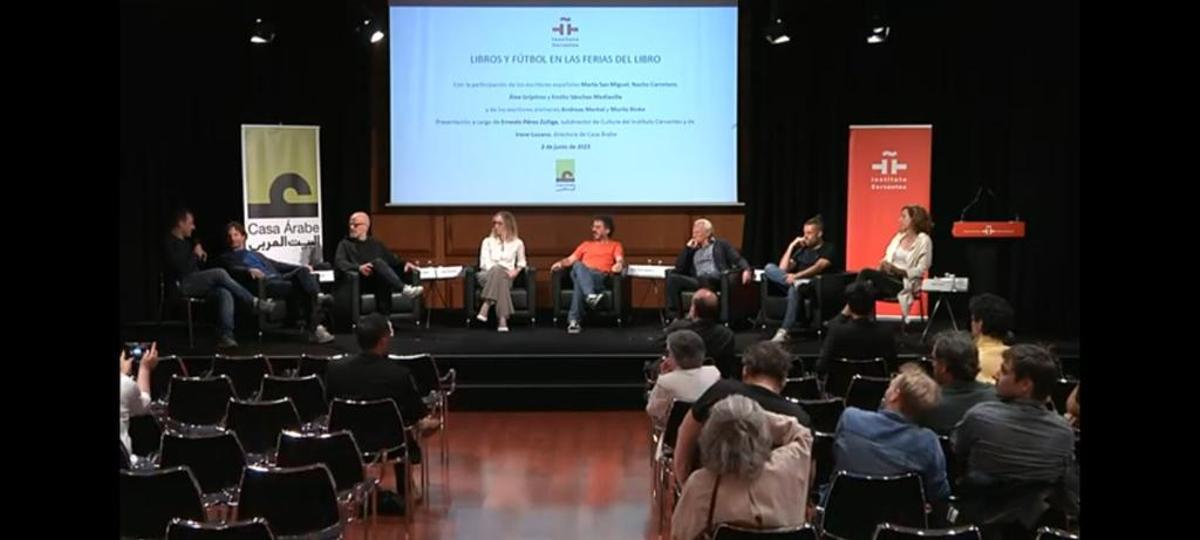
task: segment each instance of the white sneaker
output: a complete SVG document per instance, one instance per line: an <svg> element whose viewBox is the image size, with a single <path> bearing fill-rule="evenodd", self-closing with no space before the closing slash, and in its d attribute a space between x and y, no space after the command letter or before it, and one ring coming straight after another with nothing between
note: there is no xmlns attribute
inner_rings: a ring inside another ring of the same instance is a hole
<svg viewBox="0 0 1200 540"><path fill-rule="evenodd" d="M594 309L599 303L604 296L601 294L591 294L586 296L586 302L590 307Z"/></svg>
<svg viewBox="0 0 1200 540"><path fill-rule="evenodd" d="M423 292L423 286L419 286L404 285L404 286L401 292L403 295L409 298L415 298L421 296Z"/></svg>
<svg viewBox="0 0 1200 540"><path fill-rule="evenodd" d="M568 334L577 334L581 332L581 327L578 321L570 321L567 330Z"/></svg>
<svg viewBox="0 0 1200 540"><path fill-rule="evenodd" d="M506 333L510 331L508 326L498 326L497 331L502 333Z"/></svg>
<svg viewBox="0 0 1200 540"><path fill-rule="evenodd" d="M788 333L787 329L781 328L777 330L774 336L771 340L772 342L781 343L788 341Z"/></svg>
<svg viewBox="0 0 1200 540"><path fill-rule="evenodd" d="M322 344L331 342L335 340L335 337L322 325L318 325L312 334L316 342Z"/></svg>

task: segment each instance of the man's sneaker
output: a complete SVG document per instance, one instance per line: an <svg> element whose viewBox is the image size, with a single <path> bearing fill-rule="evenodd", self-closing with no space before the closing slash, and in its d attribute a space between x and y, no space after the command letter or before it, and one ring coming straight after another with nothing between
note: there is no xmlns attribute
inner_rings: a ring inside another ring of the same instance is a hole
<svg viewBox="0 0 1200 540"><path fill-rule="evenodd" d="M586 302L590 307L594 309L599 303L604 296L601 294L591 294L586 296Z"/></svg>
<svg viewBox="0 0 1200 540"><path fill-rule="evenodd" d="M777 330L774 336L771 340L772 342L781 343L788 341L788 333L787 329L781 328Z"/></svg>
<svg viewBox="0 0 1200 540"><path fill-rule="evenodd" d="M404 285L401 292L406 297L411 298L415 298L421 296L423 292L423 286Z"/></svg>
<svg viewBox="0 0 1200 540"><path fill-rule="evenodd" d="M264 313L271 313L274 309L275 305L273 300L269 299L263 299L255 298L253 303L255 314Z"/></svg>
<svg viewBox="0 0 1200 540"><path fill-rule="evenodd" d="M335 340L335 337L322 325L318 325L310 336L310 342L322 344L331 342Z"/></svg>
<svg viewBox="0 0 1200 540"><path fill-rule="evenodd" d="M578 321L570 321L567 330L568 334L577 334L581 332L581 327Z"/></svg>
<svg viewBox="0 0 1200 540"><path fill-rule="evenodd" d="M235 339L231 336L220 336L217 341L216 348L221 349L233 348L239 346Z"/></svg>

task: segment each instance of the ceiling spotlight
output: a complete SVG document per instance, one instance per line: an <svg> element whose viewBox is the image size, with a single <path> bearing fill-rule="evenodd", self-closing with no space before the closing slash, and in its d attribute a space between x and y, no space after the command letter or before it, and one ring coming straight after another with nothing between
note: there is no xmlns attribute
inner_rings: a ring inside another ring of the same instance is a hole
<svg viewBox="0 0 1200 540"><path fill-rule="evenodd" d="M267 44L272 42L275 37L275 33L273 25L264 22L261 18L256 18L251 34L250 42L254 44Z"/></svg>
<svg viewBox="0 0 1200 540"><path fill-rule="evenodd" d="M870 22L866 40L868 44L880 44L886 42L890 34L890 26L888 26L881 16L875 15Z"/></svg>
<svg viewBox="0 0 1200 540"><path fill-rule="evenodd" d="M363 36L369 43L373 44L382 41L385 37L382 23L377 18L373 17L370 11L364 6L362 9L360 22L356 26L355 31Z"/></svg>

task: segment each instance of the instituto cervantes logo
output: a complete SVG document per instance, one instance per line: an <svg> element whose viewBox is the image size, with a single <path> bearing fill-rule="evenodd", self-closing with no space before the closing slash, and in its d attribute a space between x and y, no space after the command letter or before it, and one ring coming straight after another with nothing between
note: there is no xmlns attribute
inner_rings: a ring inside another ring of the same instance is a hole
<svg viewBox="0 0 1200 540"><path fill-rule="evenodd" d="M579 47L579 39L576 35L581 29L577 26L573 25L571 17L560 17L557 25L551 27L552 36L551 43L551 47Z"/></svg>
<svg viewBox="0 0 1200 540"><path fill-rule="evenodd" d="M871 174L870 180L871 190L907 190L907 176L901 173L908 170L908 163L900 161L898 152L893 150L884 150L879 162L874 163L869 167L878 174Z"/></svg>

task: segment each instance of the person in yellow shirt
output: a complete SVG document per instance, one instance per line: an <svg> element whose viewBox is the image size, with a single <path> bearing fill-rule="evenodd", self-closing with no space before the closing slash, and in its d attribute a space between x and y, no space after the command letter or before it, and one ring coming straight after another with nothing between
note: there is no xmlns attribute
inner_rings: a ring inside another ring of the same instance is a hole
<svg viewBox="0 0 1200 540"><path fill-rule="evenodd" d="M994 385L1003 362L1002 353L1010 347L1006 343L1011 341L1015 315L1013 308L1004 298L991 293L985 293L975 296L970 300L969 307L971 318L971 332L979 352L980 370L976 380Z"/></svg>

